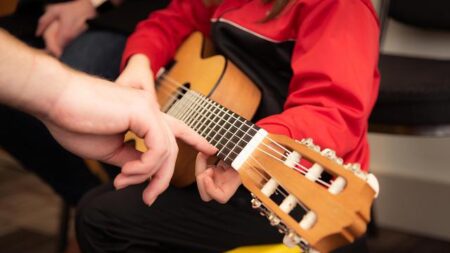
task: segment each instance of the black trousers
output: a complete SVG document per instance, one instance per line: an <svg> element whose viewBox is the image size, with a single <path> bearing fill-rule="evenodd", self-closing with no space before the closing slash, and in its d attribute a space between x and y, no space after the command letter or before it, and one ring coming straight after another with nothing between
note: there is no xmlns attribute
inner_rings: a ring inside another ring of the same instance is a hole
<svg viewBox="0 0 450 253"><path fill-rule="evenodd" d="M76 223L78 241L83 252L91 253L98 252L130 252L134 253L143 252L150 253L159 252L182 253L223 252L240 246L261 244L280 243L283 237L266 220L250 207L250 195L244 188L240 188L230 201L225 206L214 201L206 203L201 200L195 185L180 189L171 187L158 198L152 206L146 206L142 200L142 192L146 184L135 185L118 191L114 190L111 184L96 188L86 195L80 203ZM349 247L341 249L335 252L368 252L364 237Z"/></svg>

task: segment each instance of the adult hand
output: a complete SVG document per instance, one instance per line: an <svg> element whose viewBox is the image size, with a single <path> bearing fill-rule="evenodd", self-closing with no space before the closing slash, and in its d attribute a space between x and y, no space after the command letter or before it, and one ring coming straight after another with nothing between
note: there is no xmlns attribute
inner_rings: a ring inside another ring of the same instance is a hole
<svg viewBox="0 0 450 253"><path fill-rule="evenodd" d="M121 172L116 178L114 182L115 187L120 189L129 185L143 182L151 177L149 184L143 192L144 201L148 204L153 203L157 196L167 188L169 184L173 174L177 156L178 148L175 137L179 137L187 141L185 136L198 136L195 132L179 121L167 115L160 112L155 92L153 74L150 67L150 62L146 56L138 54L130 58L125 69L116 81L119 86L131 88L140 89L148 95L148 109L152 115L155 115L154 119L148 126L152 136L146 141L146 145L149 151L145 157L148 164L132 163L123 167ZM209 154L213 154L216 150L210 145Z"/></svg>
<svg viewBox="0 0 450 253"><path fill-rule="evenodd" d="M122 171L114 181L116 188L122 188L128 185L141 183L152 177L152 179L143 194L144 202L149 205L168 187L174 168L178 150L175 137L208 154L212 154L217 150L205 140L181 122L161 112L154 105L152 95L144 90L110 84L103 80L83 75L75 75L61 94L49 113L41 118L55 138L62 146L72 152L81 156L96 159L122 167ZM124 133L129 130L142 138L149 149L144 153L140 153L132 147L123 143Z"/></svg>
<svg viewBox="0 0 450 253"><path fill-rule="evenodd" d="M52 54L58 57L61 55L64 48L67 44L87 29L86 21L96 16L96 11L90 0L75 0L73 1L49 5L44 13L39 20L38 26L36 32L36 36L43 36L45 41L47 50Z"/></svg>
<svg viewBox="0 0 450 253"><path fill-rule="evenodd" d="M200 153L197 156L195 170L197 186L202 200L207 202L213 199L222 204L226 203L234 194L238 188L241 184L241 180L237 171L225 164L226 163L221 162L216 166L208 166L207 162L208 156L204 154Z"/></svg>

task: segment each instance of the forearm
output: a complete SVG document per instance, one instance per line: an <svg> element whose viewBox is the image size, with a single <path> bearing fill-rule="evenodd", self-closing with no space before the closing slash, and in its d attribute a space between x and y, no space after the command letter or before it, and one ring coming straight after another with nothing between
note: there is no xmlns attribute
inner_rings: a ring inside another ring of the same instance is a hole
<svg viewBox="0 0 450 253"><path fill-rule="evenodd" d="M69 71L61 64L54 59L36 50L32 49L20 42L4 31L0 30L0 70L0 102L12 107L37 115L45 114L52 106L64 89L64 84L68 82L70 75Z"/></svg>
<svg viewBox="0 0 450 253"><path fill-rule="evenodd" d="M148 19L142 21L138 24L134 33L129 37L122 57L121 68L125 67L130 57L135 54L145 54L151 61L151 65L153 73L158 73L159 69L165 65L174 55L176 51L185 38L191 33L196 30L200 31L205 34L208 34L210 27L210 21L214 8L208 8L204 5L202 0L189 1L179 0L174 0L164 9L152 12Z"/></svg>

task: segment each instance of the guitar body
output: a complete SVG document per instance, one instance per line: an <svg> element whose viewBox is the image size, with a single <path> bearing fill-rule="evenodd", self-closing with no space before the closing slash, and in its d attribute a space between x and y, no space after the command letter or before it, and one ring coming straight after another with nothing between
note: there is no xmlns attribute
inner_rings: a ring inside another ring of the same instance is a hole
<svg viewBox="0 0 450 253"><path fill-rule="evenodd" d="M177 91L181 91L176 87L184 86L201 94L215 101L234 112L247 119L251 119L255 112L259 104L261 96L259 89L254 85L252 81L241 72L233 63L222 56L218 55L213 55L212 45L206 41L200 33L193 33L181 46L178 50L175 56L173 65L163 75L164 79L160 78L157 84L157 90L158 102L163 110L170 104ZM172 180L172 184L178 187L187 186L195 181L195 160L197 152L189 146L182 142L178 142L179 150L175 171ZM136 140L138 149L145 150L142 141ZM126 140L134 138L127 134Z"/></svg>

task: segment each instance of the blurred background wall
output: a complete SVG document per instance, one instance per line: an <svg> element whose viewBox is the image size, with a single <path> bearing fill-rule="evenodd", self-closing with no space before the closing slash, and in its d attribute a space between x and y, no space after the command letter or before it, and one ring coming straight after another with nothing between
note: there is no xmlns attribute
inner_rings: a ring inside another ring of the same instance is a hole
<svg viewBox="0 0 450 253"><path fill-rule="evenodd" d="M376 213L377 223L384 227L399 229L405 231L417 233L443 239L450 240L450 194L450 137L418 137L370 133L369 138L371 149L371 169L379 178L381 186L381 193L376 203ZM381 51L391 54L401 55L418 56L427 58L450 59L450 32L423 29L411 27L390 19L385 38ZM372 0L379 10L380 0Z"/></svg>

